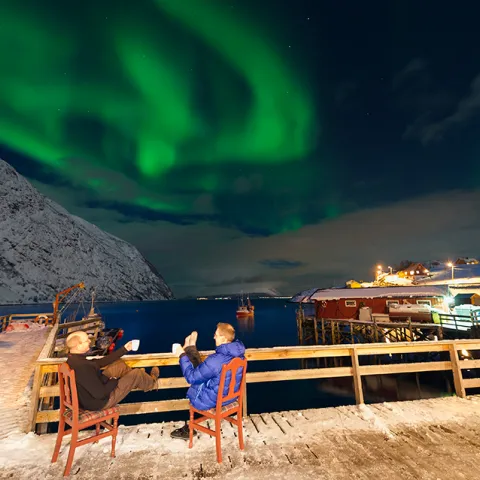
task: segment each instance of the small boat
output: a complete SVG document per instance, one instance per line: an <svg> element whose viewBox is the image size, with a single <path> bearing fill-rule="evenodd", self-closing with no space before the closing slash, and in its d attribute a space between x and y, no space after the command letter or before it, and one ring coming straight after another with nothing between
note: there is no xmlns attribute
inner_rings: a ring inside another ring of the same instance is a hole
<svg viewBox="0 0 480 480"><path fill-rule="evenodd" d="M244 303L243 294L242 294L241 298L241 302L237 309L236 313L237 317L244 317L253 316L254 314L254 308L255 308L251 303L249 296L247 296L247 304Z"/></svg>

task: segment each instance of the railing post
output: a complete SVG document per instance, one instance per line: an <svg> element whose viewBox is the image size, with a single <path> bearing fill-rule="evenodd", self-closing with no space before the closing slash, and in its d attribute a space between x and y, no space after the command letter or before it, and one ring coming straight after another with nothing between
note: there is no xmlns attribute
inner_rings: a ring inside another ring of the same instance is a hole
<svg viewBox="0 0 480 480"><path fill-rule="evenodd" d="M364 400L362 384L360 372L359 368L359 364L358 353L356 348L352 348L350 350L351 362L352 360L353 380L354 388L356 403L357 405L364 404Z"/></svg>
<svg viewBox="0 0 480 480"><path fill-rule="evenodd" d="M455 341L449 347L450 357L452 368L456 395L461 398L465 398L466 396L465 388L463 382L463 376L462 371L460 367L460 363Z"/></svg>
<svg viewBox="0 0 480 480"><path fill-rule="evenodd" d="M247 384L245 381L245 386L243 402L242 409L242 415L243 417L247 417Z"/></svg>
<svg viewBox="0 0 480 480"><path fill-rule="evenodd" d="M38 411L41 382L43 375L43 367L37 364L35 367L32 390L32 394L28 427L28 431L32 431L35 432L36 420L37 415Z"/></svg>

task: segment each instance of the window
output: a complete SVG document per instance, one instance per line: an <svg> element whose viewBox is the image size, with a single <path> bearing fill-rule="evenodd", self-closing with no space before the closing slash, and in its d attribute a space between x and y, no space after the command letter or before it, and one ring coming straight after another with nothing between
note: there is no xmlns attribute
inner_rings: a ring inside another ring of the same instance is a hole
<svg viewBox="0 0 480 480"><path fill-rule="evenodd" d="M431 306L431 300L418 300L415 302L419 305L426 305Z"/></svg>
<svg viewBox="0 0 480 480"><path fill-rule="evenodd" d="M387 307L391 305L399 305L399 301L397 300L387 300L386 304L387 306Z"/></svg>
<svg viewBox="0 0 480 480"><path fill-rule="evenodd" d="M345 306L348 307L355 307L357 306L356 301L357 300L346 300L345 302Z"/></svg>

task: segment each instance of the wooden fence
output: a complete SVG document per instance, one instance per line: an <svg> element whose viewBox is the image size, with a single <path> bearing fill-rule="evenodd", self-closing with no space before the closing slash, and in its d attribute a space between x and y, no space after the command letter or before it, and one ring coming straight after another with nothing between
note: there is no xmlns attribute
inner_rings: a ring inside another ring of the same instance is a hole
<svg viewBox="0 0 480 480"><path fill-rule="evenodd" d="M460 360L458 351L464 349L469 351L480 350L480 340L455 340L455 341L387 343L321 346L300 346L247 349L246 358L250 361L333 358L350 358L351 366L281 370L247 373L247 384L264 382L345 377L352 377L356 402L358 404L364 403L362 376L435 371L452 371L456 395L465 398L466 389L480 387L480 379L464 379L462 373L464 369L480 368L480 360ZM58 325L55 325L41 354L36 362L32 395L32 400L29 425L31 430L35 430L36 425L57 422L59 418L59 410L53 410L53 398L59 396L59 389L57 377L58 366L67 360L63 358L50 358L54 348ZM446 352L449 360L379 365L363 365L361 359L367 356L378 355L422 353ZM120 413L124 415L188 410L188 400L182 399L130 403L126 402L120 404ZM150 367L156 366L161 367L178 365L178 358L170 353L156 353L152 354L127 355L123 357L126 363L133 368ZM162 371L158 383L158 389L187 388L187 384L183 377L162 377ZM246 415L247 398L245 398L243 415ZM200 352L203 358L213 352Z"/></svg>

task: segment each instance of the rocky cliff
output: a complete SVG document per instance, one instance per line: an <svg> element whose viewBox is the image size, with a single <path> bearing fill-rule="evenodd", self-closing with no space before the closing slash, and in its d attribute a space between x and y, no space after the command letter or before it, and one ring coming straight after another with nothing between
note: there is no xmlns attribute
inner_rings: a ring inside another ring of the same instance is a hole
<svg viewBox="0 0 480 480"><path fill-rule="evenodd" d="M159 273L140 253L135 247L78 217L71 215L62 207L41 194L8 164L0 159L0 304L17 303L51 302L58 292L81 281L85 282L87 288L95 288L97 300L158 300L174 298L172 292Z"/></svg>

